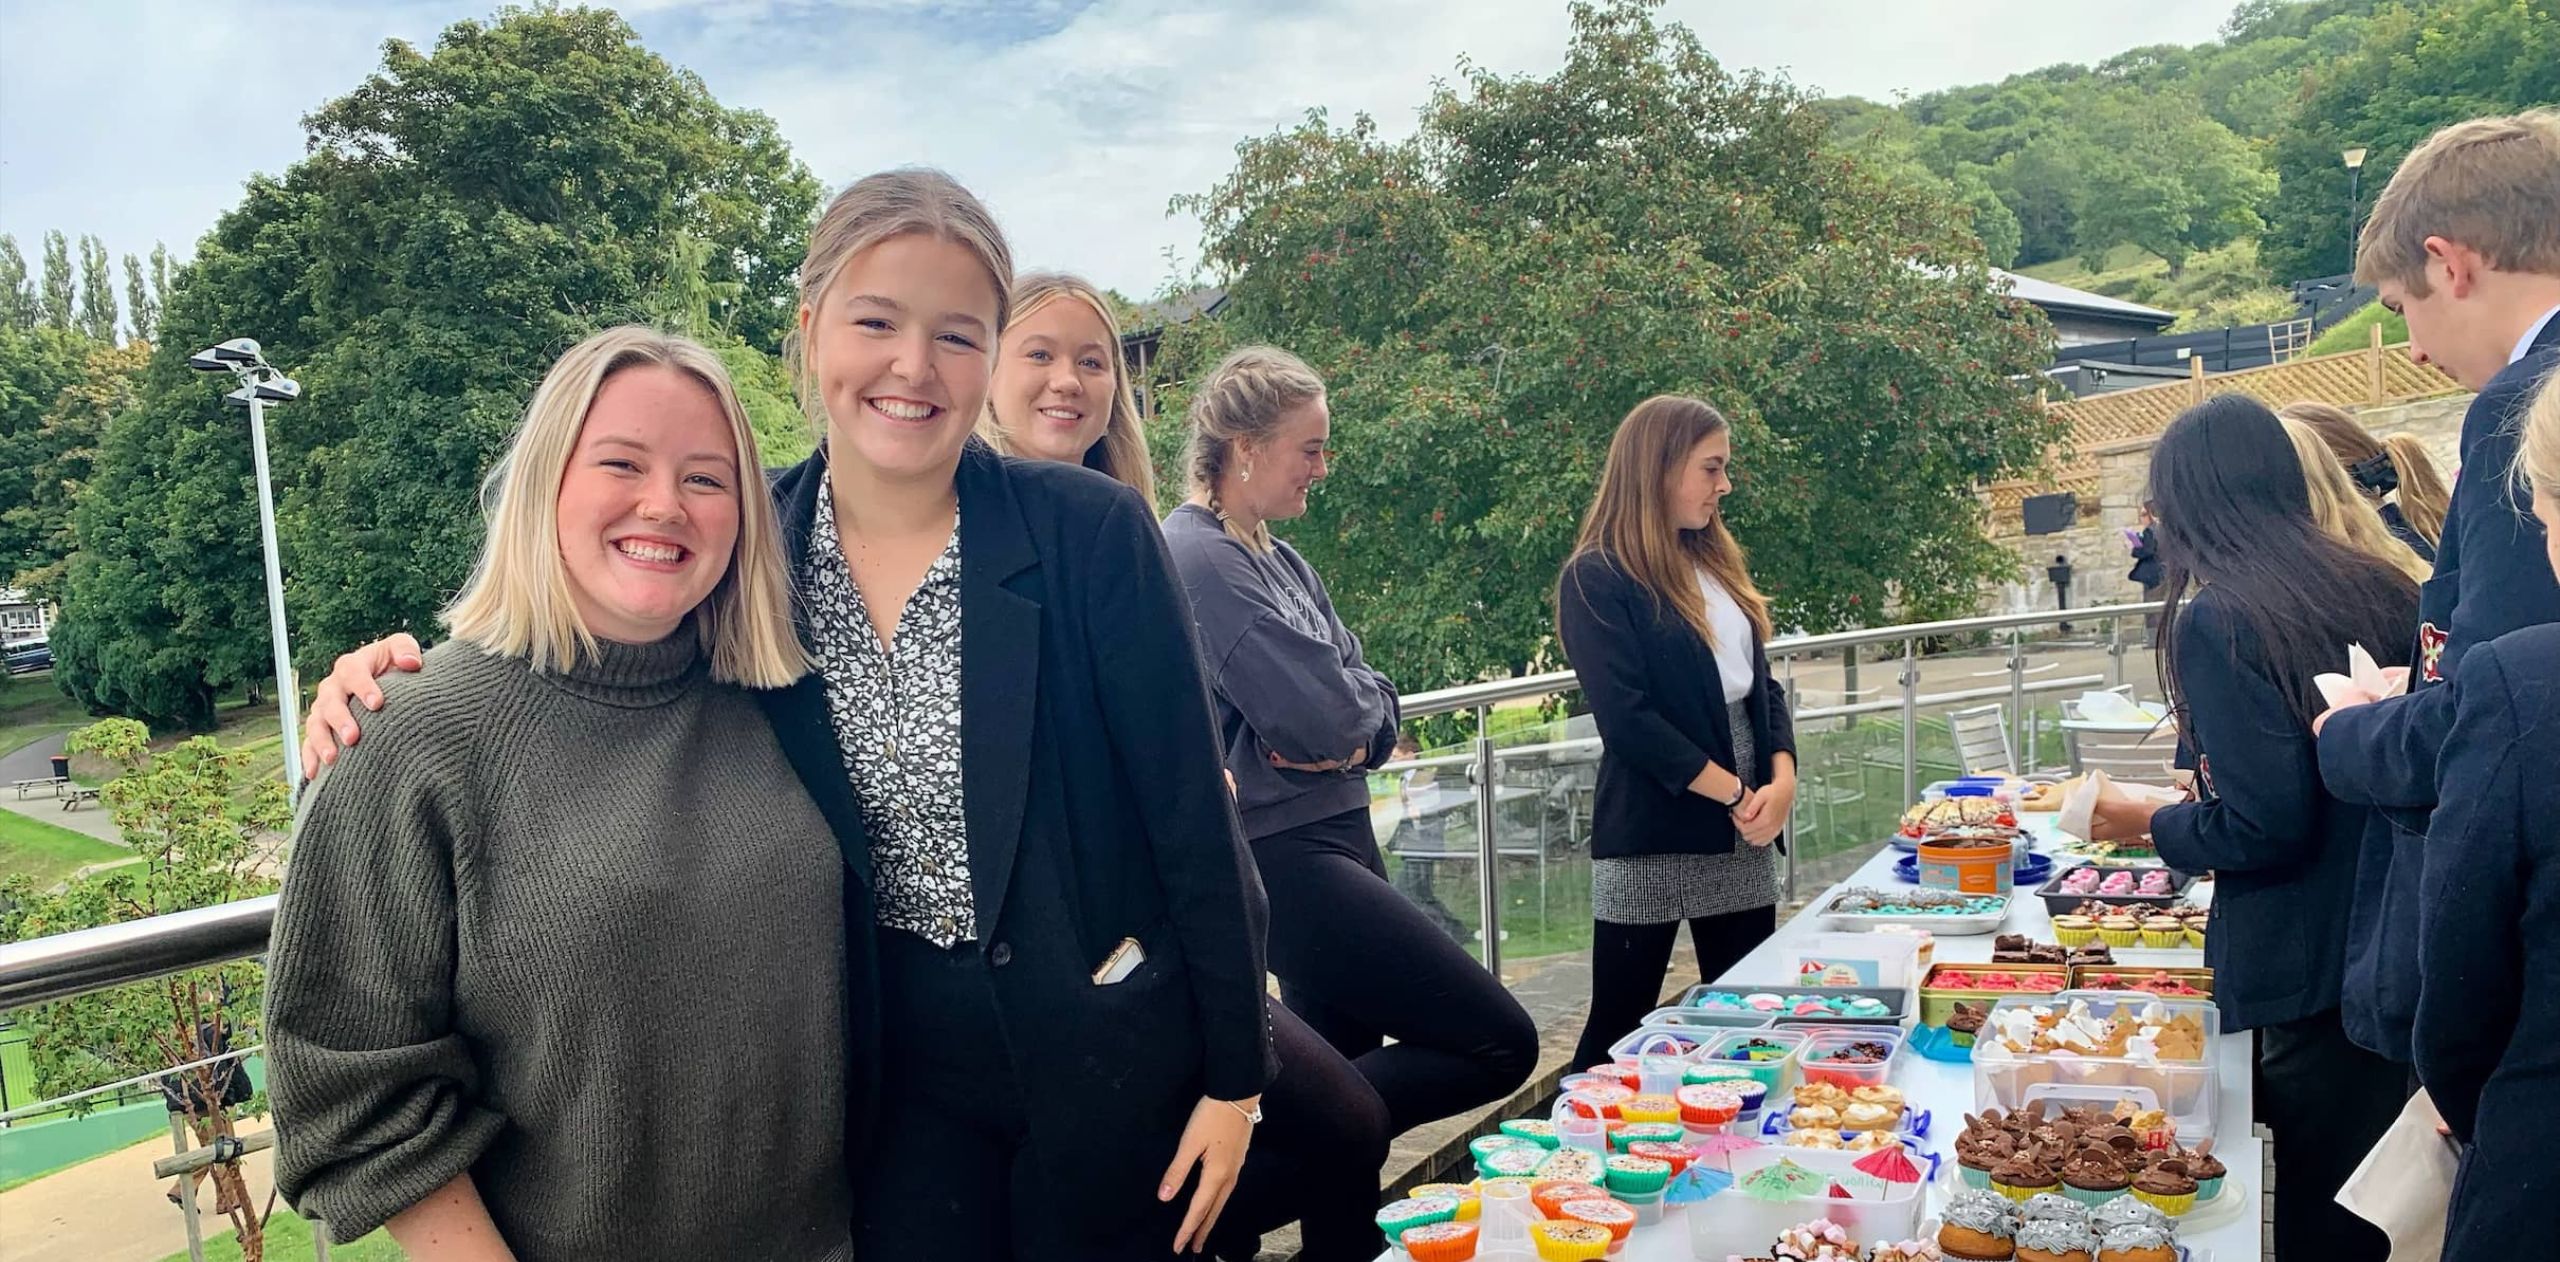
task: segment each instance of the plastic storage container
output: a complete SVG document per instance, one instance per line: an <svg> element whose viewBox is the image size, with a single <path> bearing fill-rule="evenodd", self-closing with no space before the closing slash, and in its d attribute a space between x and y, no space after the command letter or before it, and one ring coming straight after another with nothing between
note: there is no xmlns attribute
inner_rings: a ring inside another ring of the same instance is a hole
<svg viewBox="0 0 2560 1262"><path fill-rule="evenodd" d="M1616 1064L1635 1069L1641 1056L1648 1055L1669 1055L1685 1058L1693 1058L1699 1048L1720 1038L1727 1030L1680 1026L1656 1026L1647 1024L1611 1046L1611 1057Z"/></svg>
<svg viewBox="0 0 2560 1262"><path fill-rule="evenodd" d="M1730 1160L1738 1184L1762 1168L1786 1159L1826 1179L1846 1174L1868 1189L1846 1198L1817 1197L1775 1202L1755 1200L1730 1188L1686 1207L1692 1252L1695 1257L1761 1256L1771 1241L1788 1228L1818 1218L1829 1218L1861 1241L1898 1240L1915 1236L1924 1211L1927 1183L1886 1184L1874 1189L1853 1163L1866 1153L1774 1147L1736 1151Z"/></svg>
<svg viewBox="0 0 2560 1262"><path fill-rule="evenodd" d="M1944 1026L1958 1001L1990 1004L2011 996L2050 997L2072 987L2072 970L2066 965L2036 964L1943 963L1932 966L1920 979L1918 1021L1921 1025ZM1977 975L1999 973L2020 977L2031 975L2052 978L2058 983L2053 989L2041 991L2023 989L2003 990L1934 988L1930 983L1939 975L1950 972Z"/></svg>
<svg viewBox="0 0 2560 1262"><path fill-rule="evenodd" d="M1792 1086L1796 1071L1795 1053L1809 1036L1802 1032L1770 1029L1731 1031L1710 1042L1698 1055L1700 1063L1725 1063L1745 1065L1772 1097ZM1774 1045L1778 1054L1764 1059L1754 1059L1734 1054L1755 1040Z"/></svg>
<svg viewBox="0 0 2560 1262"><path fill-rule="evenodd" d="M1774 1024L1855 1025L1897 1026L1910 1023L1912 991L1907 987L1795 987L1777 984L1733 984L1717 983L1693 986L1683 994L1682 1005L1693 1006L1704 995L1717 992L1739 995L1766 994L1782 998L1793 993L1834 997L1861 996L1873 998L1886 1005L1886 1014L1878 1017L1820 1016L1799 1016L1783 1010L1760 1015ZM1721 1009L1700 1009L1704 1011L1728 1011Z"/></svg>
<svg viewBox="0 0 2560 1262"><path fill-rule="evenodd" d="M2210 1001L2163 999L2141 994L2109 991L2073 991L2044 999L2009 998L1996 1003L1975 1047L1972 1063L1976 1111L1995 1108L2010 1112L2042 1099L2055 1107L2084 1104L2110 1108L2118 1100L2130 1100L2136 1108L2164 1109L2180 1143L2189 1146L2212 1136L2218 1105L2219 1013ZM2194 1059L2145 1059L2053 1053L2011 1053L1999 1049L1994 1033L2006 1012L2040 1006L2063 1011L2074 1001L2084 1002L2092 1015L2104 1019L2157 1004L2165 1018L2191 1017L2202 1032L2202 1053Z"/></svg>
<svg viewBox="0 0 2560 1262"><path fill-rule="evenodd" d="M1639 1028L1668 1028L1702 1030L1711 1034L1727 1030L1763 1028L1772 1022L1772 1015L1755 1012L1731 1012L1670 1006L1657 1009L1647 1015Z"/></svg>
<svg viewBox="0 0 2560 1262"><path fill-rule="evenodd" d="M1828 1083L1849 1091L1862 1086L1883 1085L1889 1081L1902 1053L1903 1037L1899 1031L1866 1027L1851 1029L1830 1029L1811 1033L1795 1052L1799 1073L1806 1082ZM1864 1063L1835 1060L1832 1056L1857 1044L1883 1044L1887 1050L1882 1060Z"/></svg>
<svg viewBox="0 0 2560 1262"><path fill-rule="evenodd" d="M2170 872L2171 892L2165 895L2070 893L2061 891L2061 884L2079 869L2100 866L2086 859L2060 864L2034 894L2045 903L2051 915L2066 915L2085 902L2099 901L2120 906L2166 908L2183 902L2194 881L2190 876L2172 869L2156 869ZM2102 873L2124 870L2132 870L2138 879L2142 870L2109 866L2101 868Z"/></svg>

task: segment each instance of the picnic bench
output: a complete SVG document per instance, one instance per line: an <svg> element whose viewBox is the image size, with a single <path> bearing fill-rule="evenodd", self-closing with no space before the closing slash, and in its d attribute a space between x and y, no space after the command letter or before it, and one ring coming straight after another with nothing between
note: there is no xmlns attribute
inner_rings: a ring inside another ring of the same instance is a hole
<svg viewBox="0 0 2560 1262"><path fill-rule="evenodd" d="M61 788L71 782L68 776L48 776L35 778L17 780L12 783L17 799L22 800L41 788L48 796L59 796Z"/></svg>
<svg viewBox="0 0 2560 1262"><path fill-rule="evenodd" d="M67 811L76 810L83 802L97 802L100 798L100 789L93 787L78 787L74 786L65 791L58 791L57 795L60 799L60 809Z"/></svg>

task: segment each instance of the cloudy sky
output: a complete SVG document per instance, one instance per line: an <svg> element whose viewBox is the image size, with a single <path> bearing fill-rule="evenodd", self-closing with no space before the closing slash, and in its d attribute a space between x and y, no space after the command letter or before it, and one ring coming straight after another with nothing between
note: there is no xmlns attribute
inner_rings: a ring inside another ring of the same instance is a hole
<svg viewBox="0 0 2560 1262"><path fill-rule="evenodd" d="M619 6L654 51L700 74L721 101L770 113L802 159L831 187L880 167L921 162L946 168L987 198L1007 225L1023 265L1072 267L1135 296L1152 293L1195 256L1196 225L1166 216L1170 196L1205 189L1229 168L1234 143L1325 106L1341 121L1366 110L1394 134L1406 132L1434 77L1450 77L1460 57L1505 73L1546 74L1560 62L1568 25L1564 0L627 0ZM249 171L279 172L303 153L302 115L367 75L388 37L428 46L448 22L488 15L495 0L0 0L0 225L32 259L45 229L95 233L118 255L164 241L181 256L237 198ZM1696 30L1727 65L1779 72L1826 92L1884 99L2067 61L2090 62L2133 46L2210 40L2235 0L1670 0L1666 13Z"/></svg>

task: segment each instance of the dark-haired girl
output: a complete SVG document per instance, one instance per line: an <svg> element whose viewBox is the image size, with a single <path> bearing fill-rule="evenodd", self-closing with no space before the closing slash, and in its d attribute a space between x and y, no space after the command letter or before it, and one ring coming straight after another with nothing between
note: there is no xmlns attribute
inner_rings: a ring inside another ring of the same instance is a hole
<svg viewBox="0 0 2560 1262"><path fill-rule="evenodd" d="M2324 708L2313 677L2340 668L2350 644L2361 643L2386 665L2403 665L2416 614L2416 584L2397 567L2333 539L2316 525L2301 463L2279 418L2253 398L2225 394L2190 409L2169 426L2153 452L2150 495L2166 573L2161 667L2184 737L2196 755L2196 800L2151 808L2108 794L2099 802L2098 838L2123 839L2148 833L2171 865L2218 876L2207 948L2226 1031L2257 1030L2259 1115L2272 1131L2284 1178L2275 1206L2276 1256L2333 1259L2385 1258L2388 1240L2333 1201L2337 1189L2396 1116L2405 1098L2405 1070L2349 1041L2339 1017L2345 963L2374 925L2349 930L2359 865L2388 862L2367 847L2369 811L2333 799L2322 786L2310 720Z"/></svg>

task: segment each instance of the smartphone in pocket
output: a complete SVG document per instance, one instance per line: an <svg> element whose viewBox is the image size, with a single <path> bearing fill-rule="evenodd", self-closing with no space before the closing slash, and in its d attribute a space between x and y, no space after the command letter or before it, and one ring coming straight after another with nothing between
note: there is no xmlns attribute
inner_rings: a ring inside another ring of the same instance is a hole
<svg viewBox="0 0 2560 1262"><path fill-rule="evenodd" d="M1136 938L1124 938L1092 975L1093 983L1098 986L1114 985L1125 981L1144 964L1146 957L1143 947Z"/></svg>

